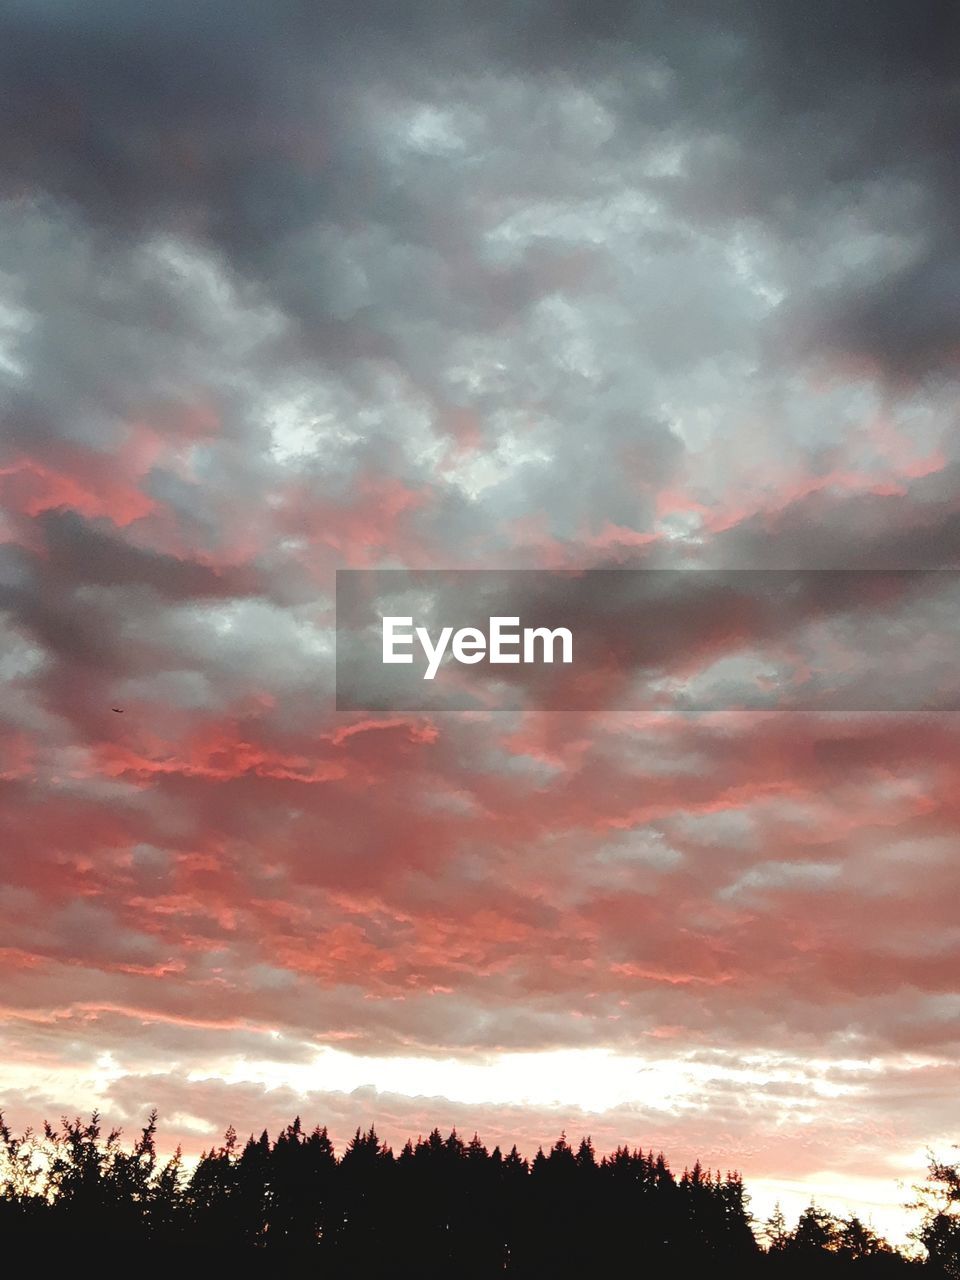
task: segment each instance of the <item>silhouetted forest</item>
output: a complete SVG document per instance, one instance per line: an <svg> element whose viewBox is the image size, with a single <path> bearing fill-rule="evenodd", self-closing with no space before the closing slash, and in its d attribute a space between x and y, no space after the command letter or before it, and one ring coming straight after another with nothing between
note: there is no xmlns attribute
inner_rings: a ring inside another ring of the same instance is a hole
<svg viewBox="0 0 960 1280"><path fill-rule="evenodd" d="M742 1276L960 1276L960 1235L953 1212L960 1200L958 1169L932 1163L929 1183L916 1207L924 1212L919 1236L931 1255L926 1264L907 1260L856 1218L839 1219L811 1204L791 1230L779 1210L764 1224L754 1223L741 1175L707 1171L698 1163L677 1177L661 1154L623 1147L600 1159L587 1137L572 1147L564 1137L528 1162L514 1147L508 1152L436 1130L394 1154L371 1129L356 1133L339 1159L325 1127L306 1132L297 1118L271 1141L266 1131L241 1143L233 1129L188 1169L179 1152L165 1162L157 1157L155 1113L132 1144L124 1147L119 1131L103 1132L98 1115L16 1136L0 1117L0 1240L47 1256L68 1241L99 1242L118 1263L135 1258L181 1265L244 1263L276 1275L306 1269L324 1277L544 1277L612 1273L627 1277L663 1271L684 1277L718 1265Z"/></svg>

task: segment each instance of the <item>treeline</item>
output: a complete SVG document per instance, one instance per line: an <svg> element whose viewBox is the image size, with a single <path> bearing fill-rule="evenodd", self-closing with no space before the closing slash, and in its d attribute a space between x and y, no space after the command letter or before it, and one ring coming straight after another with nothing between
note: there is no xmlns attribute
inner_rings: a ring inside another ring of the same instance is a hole
<svg viewBox="0 0 960 1280"><path fill-rule="evenodd" d="M96 1113L89 1122L64 1119L60 1127L16 1136L0 1118L0 1238L51 1259L50 1249L80 1239L109 1243L113 1256L167 1261L172 1265L243 1262L276 1274L306 1267L325 1277L540 1277L585 1275L610 1270L627 1277L662 1267L682 1277L719 1264L739 1276L895 1276L916 1268L855 1218L840 1220L811 1206L791 1232L779 1212L756 1235L743 1182L737 1172L704 1171L699 1162L676 1177L661 1154L623 1147L599 1159L588 1137L574 1149L564 1137L528 1162L514 1147L507 1153L436 1131L395 1153L371 1130L357 1133L338 1160L326 1128L305 1131L297 1118L272 1141L266 1131L241 1145L233 1128L189 1170L178 1152L166 1162L157 1158L155 1113L130 1147L122 1145L120 1131L104 1132Z"/></svg>

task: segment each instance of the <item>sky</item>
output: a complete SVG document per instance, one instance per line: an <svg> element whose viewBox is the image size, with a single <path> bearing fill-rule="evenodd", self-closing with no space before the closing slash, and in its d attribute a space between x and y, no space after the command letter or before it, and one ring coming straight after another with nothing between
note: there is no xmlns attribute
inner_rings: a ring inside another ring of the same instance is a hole
<svg viewBox="0 0 960 1280"><path fill-rule="evenodd" d="M668 709L370 714L334 710L334 576L337 568L951 568L960 564L960 450L955 431L960 332L960 99L950 5L886 0L644 3L603 0L299 3L10 0L0 25L0 591L0 1099L14 1125L95 1107L130 1130L156 1105L164 1140L196 1153L232 1122L242 1134L291 1119L327 1123L339 1145L370 1122L393 1144L439 1125L533 1152L559 1135L664 1149L671 1162L742 1168L761 1217L778 1197L794 1215L813 1196L902 1237L911 1185L958 1136L960 720L951 712L672 714ZM881 602L869 601L878 645L899 638Z"/></svg>

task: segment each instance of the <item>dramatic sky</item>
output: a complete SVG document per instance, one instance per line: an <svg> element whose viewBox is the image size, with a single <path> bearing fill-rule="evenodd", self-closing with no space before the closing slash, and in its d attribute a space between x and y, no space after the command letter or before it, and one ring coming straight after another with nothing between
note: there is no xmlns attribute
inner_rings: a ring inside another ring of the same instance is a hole
<svg viewBox="0 0 960 1280"><path fill-rule="evenodd" d="M960 1014L960 722L955 714L714 715L524 712L375 716L333 710L333 579L336 567L948 567L960 564L960 450L955 429L960 347L960 93L945 2L503 0L499 2L8 0L0 29L0 913L0 1099L21 1125L99 1104L108 1120L132 1127L156 1104L165 1138L196 1152L232 1121L242 1133L291 1118L327 1122L339 1142L370 1121L393 1143L439 1123L532 1150L565 1130L745 1170L756 1204L850 1203L888 1228L925 1158L960 1136L955 1087Z"/></svg>

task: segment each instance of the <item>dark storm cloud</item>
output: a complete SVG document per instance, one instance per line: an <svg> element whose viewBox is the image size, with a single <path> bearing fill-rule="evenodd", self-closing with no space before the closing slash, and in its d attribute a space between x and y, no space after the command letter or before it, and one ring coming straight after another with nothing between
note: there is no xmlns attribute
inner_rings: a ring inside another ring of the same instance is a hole
<svg viewBox="0 0 960 1280"><path fill-rule="evenodd" d="M90 583L121 587L132 584L145 587L168 599L233 597L253 593L257 581L246 571L227 572L134 546L114 533L82 519L73 512L48 512L37 522L43 533L47 570L62 579L64 584Z"/></svg>
<svg viewBox="0 0 960 1280"><path fill-rule="evenodd" d="M135 246L160 232L215 250L237 284L280 306L291 323L254 355L255 367L312 379L320 366L363 402L370 365L399 368L442 434L466 405L476 418L473 445L503 466L487 512L413 456L403 422L367 427L342 462L325 452L316 499L328 494L336 474L349 487L373 458L413 490L427 482L433 491L406 522L428 545L456 541L467 554L489 555L495 521L575 546L587 534L616 547L617 531L655 523L654 491L673 482L688 447L661 403L695 371L728 380L731 360L760 365L745 392L755 397L784 351L866 354L889 373L951 358L954 311L935 249L949 241L954 103L943 6L861 5L689 5L491 4L478 15L459 5L185 5L150 7L104 4L10 7L0 60L8 107L0 124L0 173L15 203L48 196L85 221L96 301L86 324L78 297L68 312L54 282L29 300L44 319L21 344L33 377L30 391L10 392L10 439L109 432L102 411L124 416L147 388L155 405L186 399L204 376L188 345L211 327L156 269L146 270ZM765 318L721 261L711 236L741 225L773 237L782 300ZM625 183L661 207L640 238L611 236L606 256L584 234L583 201L613 199ZM388 125L410 130L410 103L465 112L460 141L394 156ZM484 207L546 201L533 231L511 232L491 258ZM220 384L214 396L232 439L252 442L258 409L247 390ZM837 219L861 217L867 250L810 272ZM609 130L543 106L580 91L611 118ZM267 478L248 447L244 466L223 477L225 491L256 490ZM479 350L491 372L454 386L451 373ZM38 277L49 248L36 238L19 246ZM647 168L674 144L685 149L679 170ZM170 493L172 480L154 476L154 491Z"/></svg>
<svg viewBox="0 0 960 1280"><path fill-rule="evenodd" d="M960 565L960 512L957 508L957 494L960 489L960 465L952 463L935 474L915 480L908 493L868 493L852 495L839 502L821 493L806 495L775 513L753 515L715 537L707 554L714 565L751 565L787 569L798 563L820 568L923 569Z"/></svg>
<svg viewBox="0 0 960 1280"><path fill-rule="evenodd" d="M813 331L852 353L868 355L889 373L922 370L953 354L958 317L948 287L958 261L956 155L960 124L953 59L957 11L944 3L695 4L577 3L492 4L477 13L463 5L176 4L155 8L117 3L8 5L0 64L6 102L0 132L0 162L8 195L39 188L81 206L93 221L116 234L164 226L216 242L314 329L311 347L334 352L392 349L375 321L337 319L339 281L335 258L315 251L299 266L296 236L320 222L349 226L359 218L388 226L400 242L455 254L466 242L433 200L443 192L397 183L372 144L361 93L366 87L442 95L456 78L491 69L591 82L613 77L611 98L626 125L610 149L625 155L657 129L728 139L716 155L704 147L695 171L665 186L676 207L692 216L759 217L803 236L814 219L857 201L873 184L890 184L892 230L917 230L897 225L899 187L912 185L925 227L906 266L873 265L852 300L847 279ZM515 306L524 275L489 286ZM666 85L651 93L642 72L660 71Z"/></svg>

